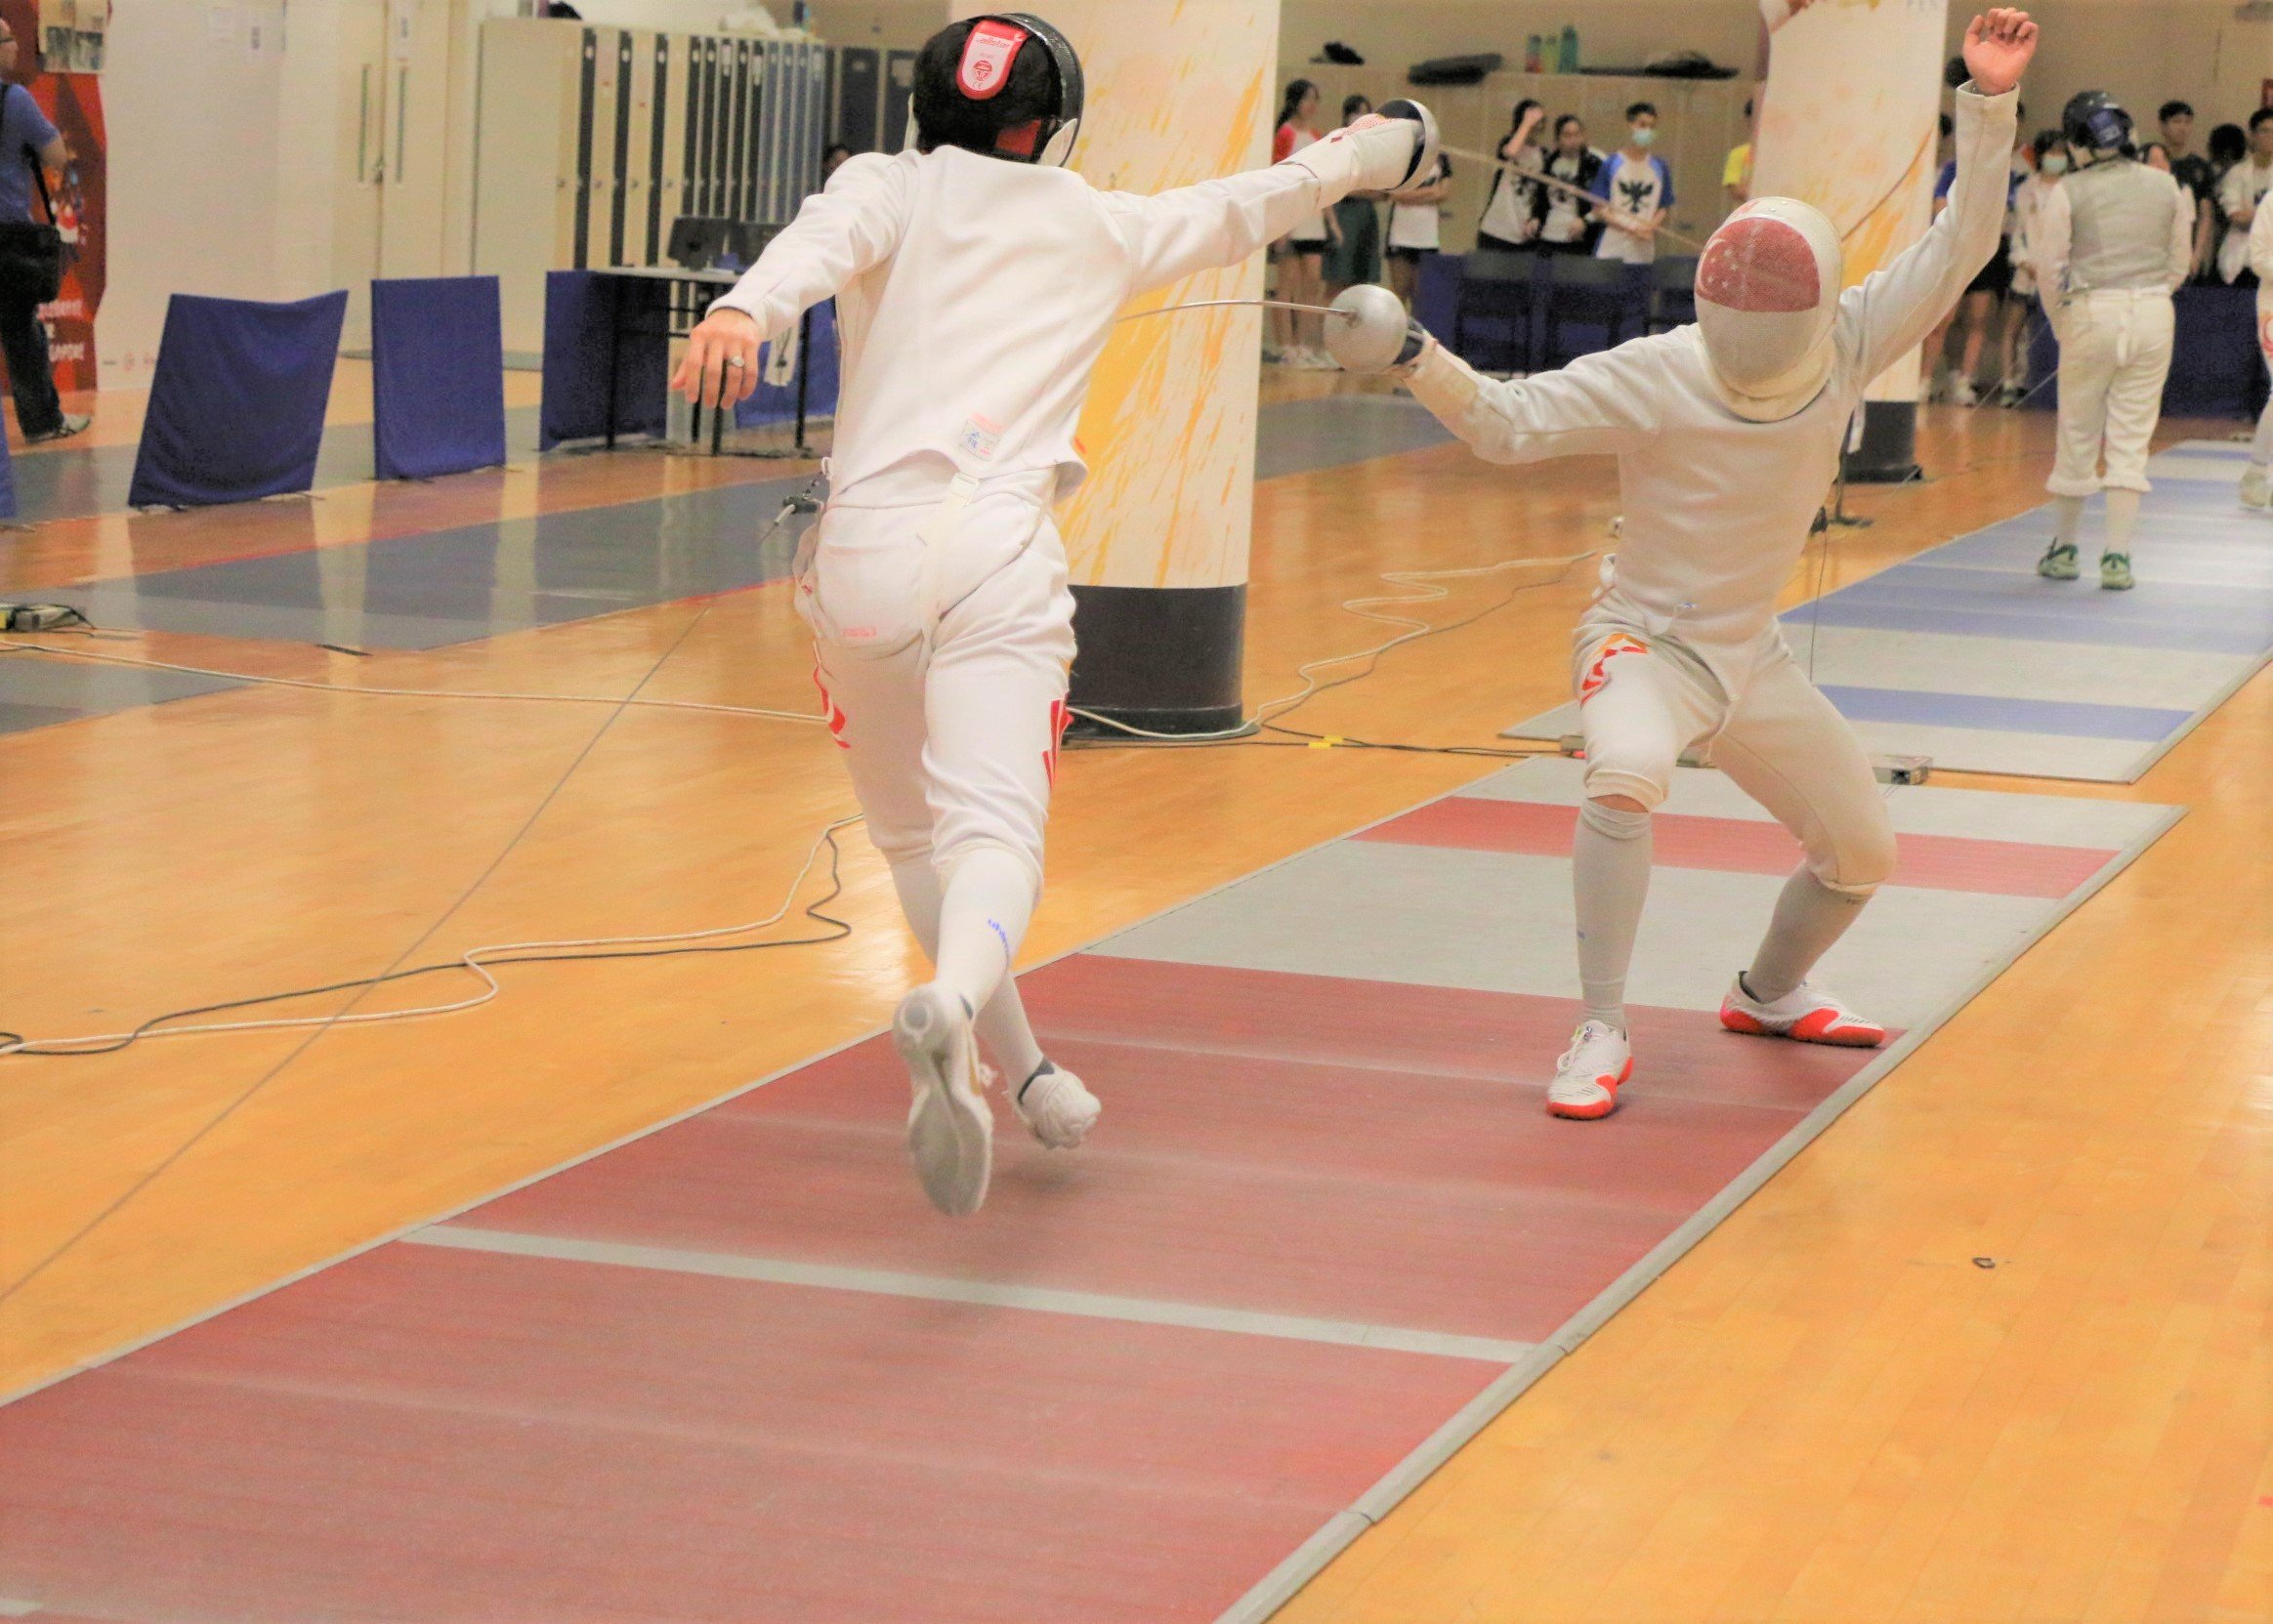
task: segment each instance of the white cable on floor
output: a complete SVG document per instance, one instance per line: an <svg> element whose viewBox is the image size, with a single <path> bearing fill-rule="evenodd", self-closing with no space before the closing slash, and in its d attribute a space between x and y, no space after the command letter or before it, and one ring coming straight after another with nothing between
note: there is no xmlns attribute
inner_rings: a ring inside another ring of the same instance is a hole
<svg viewBox="0 0 2273 1624"><path fill-rule="evenodd" d="M76 647L31 644L0 638L0 651L18 651L268 686L382 697L573 703L685 710L754 717L815 725L825 724L825 717L816 714L703 702L594 695L386 687L262 675L188 665L137 656L100 653Z"/></svg>
<svg viewBox="0 0 2273 1624"><path fill-rule="evenodd" d="M128 1033L87 1034L57 1038L21 1038L0 1045L0 1058L26 1049L63 1052L165 1037L377 1023L456 1013L480 1007L497 997L502 988L482 960L603 949L654 947L739 936L767 929L788 916L822 849L834 834L863 819L855 813L828 824L815 839L779 908L766 918L743 924L679 933L494 944L471 948L460 954L457 962L483 981L484 990L465 999L394 1011L167 1026ZM340 988L371 984L384 977L364 981L339 983Z"/></svg>
<svg viewBox="0 0 2273 1624"><path fill-rule="evenodd" d="M1377 623L1408 628L1384 642L1368 648L1310 661L1295 670L1304 685L1294 692L1258 706L1254 716L1236 729L1206 733L1166 733L1145 729L1085 709L1073 709L1072 715L1136 737L1184 744L1221 742L1243 736L1273 717L1300 706L1320 690L1317 673L1326 668L1383 654L1407 643L1449 629L1409 615L1375 612L1380 608L1441 602L1451 596L1449 588L1428 584L1439 581L1481 577L1532 566L1550 566L1561 572L1599 554L1599 548L1565 557L1509 559L1490 565L1435 570L1399 570L1382 572L1377 578L1390 586L1419 589L1402 596L1384 595L1350 599L1337 605L1344 611ZM1528 586L1552 584L1544 580Z"/></svg>

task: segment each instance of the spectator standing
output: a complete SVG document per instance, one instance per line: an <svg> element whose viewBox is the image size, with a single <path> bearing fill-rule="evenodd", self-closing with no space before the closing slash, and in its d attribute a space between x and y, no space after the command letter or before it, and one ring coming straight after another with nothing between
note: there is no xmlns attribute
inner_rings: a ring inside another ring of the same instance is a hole
<svg viewBox="0 0 2273 1624"><path fill-rule="evenodd" d="M2259 208L2249 235L2249 253L2259 282L2255 305L2257 335L2261 354L2269 370L2273 372L2273 208ZM2257 425L2250 463L2241 480L2239 494L2244 505L2262 511L2273 507L2273 398L2269 398Z"/></svg>
<svg viewBox="0 0 2273 1624"><path fill-rule="evenodd" d="M1305 216L1274 249L1279 265L1278 297L1292 303L1323 305L1324 256L1330 232L1324 210ZM1331 365L1323 353L1323 317L1275 308L1268 312L1279 344L1266 348L1266 357L1306 369L1325 369ZM1315 126L1320 98L1316 85L1298 77L1286 86L1274 142L1273 162L1283 161L1297 149L1321 138Z"/></svg>
<svg viewBox="0 0 2273 1624"><path fill-rule="evenodd" d="M1390 285L1411 310L1422 261L1441 249L1442 208L1450 190L1451 163L1441 155L1427 180L1392 201L1386 251Z"/></svg>
<svg viewBox="0 0 2273 1624"><path fill-rule="evenodd" d="M1542 187L1525 176L1542 171L1547 157L1534 138L1545 118L1543 104L1528 97L1517 104L1511 116L1511 131L1497 150L1503 163L1494 174L1492 191L1478 226L1477 244L1480 249L1505 252L1520 249L1537 236L1543 212Z"/></svg>
<svg viewBox="0 0 2273 1624"><path fill-rule="evenodd" d="M12 225L53 224L52 207L47 221L36 220L31 202L35 190L46 194L44 170L61 171L71 161L69 147L28 89L15 79L21 50L12 25L0 19L0 221ZM47 331L38 314L43 300L53 296L0 275L0 352L5 354L20 428L26 442L53 440L79 434L89 425L87 416L63 413L53 379Z"/></svg>
<svg viewBox="0 0 2273 1624"><path fill-rule="evenodd" d="M2249 119L2248 155L2229 170L2219 183L2217 201L2228 230L2218 253L2217 269L2220 278L2229 284L2249 285L2256 279L2250 267L2249 236L2259 202L2273 187L2273 107L2262 107Z"/></svg>
<svg viewBox="0 0 2273 1624"><path fill-rule="evenodd" d="M2034 264L2035 229L2048 192L2060 185L2071 160L2061 132L2043 129L2030 143L2031 171L2016 187L2010 213L2011 230L2007 252L2014 271L2004 340L2000 405L2017 408L2027 396L2035 320L2041 307L2041 292Z"/></svg>
<svg viewBox="0 0 2273 1624"><path fill-rule="evenodd" d="M1601 212L1605 229L1594 249L1597 257L1634 264L1651 264L1656 256L1655 235L1676 201L1669 168L1652 150L1656 143L1658 112L1652 103L1636 102L1626 111L1628 134L1626 143L1604 164L1591 189L1606 206Z"/></svg>
<svg viewBox="0 0 2273 1624"><path fill-rule="evenodd" d="M853 154L850 146L841 142L831 144L824 148L821 165L821 182L824 187L837 171Z"/></svg>
<svg viewBox="0 0 2273 1624"><path fill-rule="evenodd" d="M1546 162L1546 175L1565 184L1562 187L1541 187L1536 239L1543 251L1576 254L1590 253L1603 229L1591 204L1577 193L1594 193L1606 159L1587 145L1585 126L1577 115L1567 114L1556 120L1555 146Z"/></svg>
<svg viewBox="0 0 2273 1624"><path fill-rule="evenodd" d="M1381 232L1379 205L1382 194L1369 192L1352 193L1336 204L1329 217L1329 240L1322 263L1328 299L1353 285L1379 281L1381 271ZM1368 98L1351 94L1343 103L1341 124L1344 128L1373 111Z"/></svg>
<svg viewBox="0 0 2273 1624"><path fill-rule="evenodd" d="M2168 152L2173 176L2191 194L2197 210L2194 274L2198 279L2210 274L2214 228L2212 201L2216 180L2210 161L2192 148L2197 114L2191 104L2178 99L2163 104L2158 120L2163 144Z"/></svg>
<svg viewBox="0 0 2273 1624"><path fill-rule="evenodd" d="M1731 210L1750 200L1753 161L1753 141L1756 131L1754 100L1747 99L1744 109L1747 127L1747 140L1731 149L1724 163L1722 185Z"/></svg>

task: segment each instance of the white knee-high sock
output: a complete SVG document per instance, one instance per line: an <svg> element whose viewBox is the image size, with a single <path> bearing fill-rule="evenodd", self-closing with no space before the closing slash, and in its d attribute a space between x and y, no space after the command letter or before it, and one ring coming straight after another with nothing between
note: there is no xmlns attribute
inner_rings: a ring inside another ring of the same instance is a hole
<svg viewBox="0 0 2273 1624"><path fill-rule="evenodd" d="M994 992L980 1009L975 1021L976 1033L1014 1085L1032 1075L1046 1059L1033 1033L1014 978L1004 975ZM925 955L937 966L943 888L929 855L891 864L891 873L905 917Z"/></svg>
<svg viewBox="0 0 2273 1624"><path fill-rule="evenodd" d="M1582 804L1574 842L1573 860L1578 958L1585 1016L1624 1030L1623 990L1648 889L1653 854L1650 814L1611 808L1590 800Z"/></svg>
<svg viewBox="0 0 2273 1624"><path fill-rule="evenodd" d="M936 960L936 981L957 995L974 1012L982 1010L1006 982L1036 900L1036 883L1028 865L1005 850L982 845L958 858L945 878Z"/></svg>
<svg viewBox="0 0 2273 1624"><path fill-rule="evenodd" d="M1865 905L1866 898L1829 889L1803 865L1790 876L1780 895L1767 932L1751 965L1743 978L1746 989L1755 998L1771 1004L1798 987L1822 957L1850 927Z"/></svg>
<svg viewBox="0 0 2273 1624"><path fill-rule="evenodd" d="M2056 496L2054 503L2056 526L2055 541L2073 547L2079 543L2085 499L2081 496Z"/></svg>
<svg viewBox="0 0 2273 1624"><path fill-rule="evenodd" d="M2141 507L2141 494L2135 490L2111 488L2105 492L2107 520L2105 551L2128 555L2132 535Z"/></svg>

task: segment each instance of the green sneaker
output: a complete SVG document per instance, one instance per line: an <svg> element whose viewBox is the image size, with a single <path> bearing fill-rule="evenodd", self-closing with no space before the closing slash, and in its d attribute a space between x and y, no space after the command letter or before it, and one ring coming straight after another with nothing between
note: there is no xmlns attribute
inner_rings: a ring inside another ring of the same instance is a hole
<svg viewBox="0 0 2273 1624"><path fill-rule="evenodd" d="M2100 586L2106 590L2129 590L2135 585L2128 555L2125 553L2105 552L2100 559Z"/></svg>
<svg viewBox="0 0 2273 1624"><path fill-rule="evenodd" d="M2080 577L2077 547L2071 543L2053 542L2037 564L2038 573L2044 578L2056 580L2074 580Z"/></svg>

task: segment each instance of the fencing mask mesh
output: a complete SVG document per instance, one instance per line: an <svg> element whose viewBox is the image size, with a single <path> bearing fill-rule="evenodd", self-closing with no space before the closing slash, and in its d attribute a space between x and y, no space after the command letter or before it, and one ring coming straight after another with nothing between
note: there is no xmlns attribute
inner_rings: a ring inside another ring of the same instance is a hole
<svg viewBox="0 0 2273 1624"><path fill-rule="evenodd" d="M1841 285L1842 256L1838 234L1829 219L1810 204L1788 198L1761 198L1742 206L1713 233L1698 265L1696 298L1699 321L1715 389L1732 411L1754 422L1774 422L1794 415L1812 401L1828 381L1833 358L1832 331Z"/></svg>

